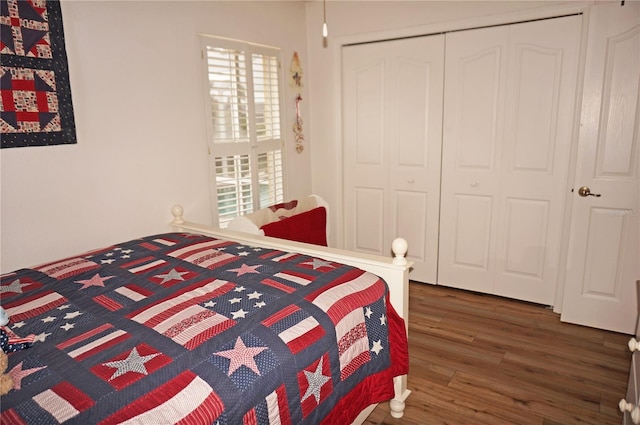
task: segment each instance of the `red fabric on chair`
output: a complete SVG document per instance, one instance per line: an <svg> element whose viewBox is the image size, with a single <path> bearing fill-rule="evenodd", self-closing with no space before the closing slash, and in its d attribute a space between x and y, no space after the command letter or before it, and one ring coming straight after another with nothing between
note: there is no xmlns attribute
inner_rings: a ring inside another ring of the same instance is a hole
<svg viewBox="0 0 640 425"><path fill-rule="evenodd" d="M326 209L323 207L318 207L313 209L290 217L286 217L281 220L267 224L261 227L266 236L276 237L283 239L325 246L327 246L326 233Z"/></svg>

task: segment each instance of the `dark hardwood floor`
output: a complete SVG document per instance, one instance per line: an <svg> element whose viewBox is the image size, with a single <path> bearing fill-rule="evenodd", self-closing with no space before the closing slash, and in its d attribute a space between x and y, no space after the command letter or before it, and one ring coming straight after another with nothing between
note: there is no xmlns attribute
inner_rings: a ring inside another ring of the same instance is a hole
<svg viewBox="0 0 640 425"><path fill-rule="evenodd" d="M618 409L618 401L625 396L631 356L626 344L631 336L559 322L559 316L544 306L438 286L410 283L409 341L410 357L409 388L412 392L407 401L404 417L398 420L390 417L388 403L379 404L365 424L401 424L416 425L451 424L538 424L549 425L588 424L601 425L622 423L622 415Z"/></svg>

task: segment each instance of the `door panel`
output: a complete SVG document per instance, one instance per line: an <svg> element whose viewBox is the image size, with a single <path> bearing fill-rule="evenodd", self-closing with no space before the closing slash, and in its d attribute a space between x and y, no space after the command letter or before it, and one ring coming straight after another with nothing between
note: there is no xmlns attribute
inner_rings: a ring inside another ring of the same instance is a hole
<svg viewBox="0 0 640 425"><path fill-rule="evenodd" d="M477 276L488 273L491 265L489 253L490 247L490 227L493 208L491 197L474 195L460 194L454 197L452 209L446 213L453 216L454 227L444 230L448 234L442 236L450 241L445 251L442 246L440 250L440 256L447 256L456 270L456 282L443 281L441 272L437 283L482 292L488 292L492 289L490 281L477 279Z"/></svg>
<svg viewBox="0 0 640 425"><path fill-rule="evenodd" d="M396 129L394 137L395 141L396 167L416 167L423 168L427 166L429 153L428 145L422 142L427 140L429 121L424 119L425 111L428 111L429 75L429 64L414 60L409 57L398 57L398 68L397 95L394 94L396 109L395 113Z"/></svg>
<svg viewBox="0 0 640 425"><path fill-rule="evenodd" d="M483 30L479 41L483 46L478 53L475 46L463 46L468 35L464 33L452 34L448 35L448 42L456 44L447 48L447 78L454 78L457 82L458 87L449 86L448 93L457 89L457 102L454 109L447 110L446 118L447 132L457 136L455 140L457 147L455 154L457 169L477 169L494 170L496 153L498 115L504 92L502 77L506 46L503 39L507 34L506 28L495 28L488 30Z"/></svg>
<svg viewBox="0 0 640 425"><path fill-rule="evenodd" d="M385 174L389 164L386 153L385 130L384 124L386 96L385 75L388 71L388 64L384 52L378 51L373 44L356 50L350 50L350 54L345 56L345 62L349 64L348 78L345 82L346 91L349 95L345 97L345 110L349 111L348 122L353 124L344 126L344 138L350 142L344 144L344 160L349 166L344 166L345 186L345 220L346 237L352 249L373 254L382 254L386 235L384 227L384 216L386 215L388 194Z"/></svg>
<svg viewBox="0 0 640 425"><path fill-rule="evenodd" d="M385 199L384 191L376 188L362 187L354 187L355 212L355 231L357 244L355 248L361 252L366 252L376 254L382 253L384 249L384 244L383 233L380 231L372 231L372 229L381 229L384 224L384 217L382 213L384 211Z"/></svg>
<svg viewBox="0 0 640 425"><path fill-rule="evenodd" d="M504 266L504 273L513 276L536 279L542 279L545 265L545 247L547 243L547 236L549 209L549 202L526 199L507 198L506 202L505 243L504 251L506 255Z"/></svg>
<svg viewBox="0 0 640 425"><path fill-rule="evenodd" d="M356 164L373 168L373 166L385 167L384 154L384 110L381 106L385 103L384 82L385 62L380 59L372 58L371 63L357 70L355 78L356 82L355 93L356 101L359 106L355 113L356 124L354 138L356 153Z"/></svg>
<svg viewBox="0 0 640 425"><path fill-rule="evenodd" d="M630 123L637 122L638 106L637 100L638 86L638 65L640 53L639 40L639 28L637 24L633 29L609 38L608 45L607 75L603 92L603 115L601 132L606 143L598 144L597 167L597 178L611 177L633 179L638 176L634 173L637 162L632 161L636 156L638 140L634 135L634 127ZM633 17L633 10L629 13Z"/></svg>
<svg viewBox="0 0 640 425"><path fill-rule="evenodd" d="M495 270L495 230L500 180L496 165L501 162L503 115L506 86L505 75L508 44L508 26L447 34L446 71L444 113L441 201L441 222L438 279L439 284L485 292L492 292Z"/></svg>
<svg viewBox="0 0 640 425"><path fill-rule="evenodd" d="M418 281L435 283L437 270L441 140L442 124L442 96L444 57L444 36L440 35L344 47L343 52L343 93L345 242L346 248L389 256L392 239L399 236L409 240L407 258L414 262L411 278ZM357 194L366 188L381 192L381 204L360 205ZM370 233L377 233L382 236L380 246L374 246ZM379 226L365 215L382 217Z"/></svg>
<svg viewBox="0 0 640 425"><path fill-rule="evenodd" d="M492 205L492 198L484 196L458 195L455 199L455 223L456 225L453 237L455 242L454 249L454 261L456 265L476 268L485 271L488 269L488 265L490 241L490 229Z"/></svg>
<svg viewBox="0 0 640 425"><path fill-rule="evenodd" d="M389 220L391 227L386 244L390 246L394 237L400 236L408 240L409 246L407 258L415 263L410 278L421 282L436 283L437 273L442 124L442 103L444 75L444 36L439 35L389 42L389 52L393 65L392 90L389 114L386 122L389 127L390 160L389 187L393 194Z"/></svg>
<svg viewBox="0 0 640 425"><path fill-rule="evenodd" d="M585 276L581 293L586 296L608 298L615 301L619 299L622 291L623 283L617 275L618 263L623 256L625 244L625 234L629 232L630 220L623 210L614 210L598 208L591 208L587 239L585 269ZM611 214L615 212L621 214Z"/></svg>
<svg viewBox="0 0 640 425"><path fill-rule="evenodd" d="M640 69L640 3L628 1L623 8L618 4L601 4L591 7L587 48L584 89L573 200L567 269L561 320L631 334L635 331L637 313L635 280L639 274L639 230L638 145L640 126L639 94ZM580 196L577 189L583 186L589 187L591 192L602 196Z"/></svg>
<svg viewBox="0 0 640 425"><path fill-rule="evenodd" d="M507 137L514 141L513 155L510 159L512 169L522 171L551 173L555 150L555 127L558 110L559 90L559 69L562 65L562 49L544 49L531 46L517 46L515 53L520 60L515 62L518 69L515 84L517 88L513 101L515 107L513 125Z"/></svg>
<svg viewBox="0 0 640 425"><path fill-rule="evenodd" d="M554 305L559 278L563 225L569 182L568 174L576 113L575 104L582 16L571 16L510 26L505 122L504 153L501 172L500 209L498 214L495 289L496 294L548 305ZM523 272L515 273L511 269L519 261Z"/></svg>

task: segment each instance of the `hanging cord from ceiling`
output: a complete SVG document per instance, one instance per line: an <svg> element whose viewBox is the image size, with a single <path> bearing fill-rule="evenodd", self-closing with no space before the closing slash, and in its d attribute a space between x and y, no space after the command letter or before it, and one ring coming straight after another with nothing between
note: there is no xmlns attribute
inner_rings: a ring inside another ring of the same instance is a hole
<svg viewBox="0 0 640 425"><path fill-rule="evenodd" d="M326 0L323 0L323 22L322 29L323 43L323 47L327 47L328 27L327 28L326 17Z"/></svg>

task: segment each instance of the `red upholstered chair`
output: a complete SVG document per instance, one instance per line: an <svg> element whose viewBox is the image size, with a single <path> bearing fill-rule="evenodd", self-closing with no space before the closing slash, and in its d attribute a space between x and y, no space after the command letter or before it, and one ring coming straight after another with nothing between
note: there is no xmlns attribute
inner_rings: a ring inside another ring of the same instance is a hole
<svg viewBox="0 0 640 425"><path fill-rule="evenodd" d="M262 226L261 228L266 236L275 237L295 241L327 246L326 223L327 225L327 211L323 206L287 217L283 217L281 220L272 222Z"/></svg>
<svg viewBox="0 0 640 425"><path fill-rule="evenodd" d="M329 232L328 205L324 199L317 195L311 195L307 199L289 201L268 207L247 215L234 218L226 227L230 230L234 230L253 234L262 235L312 244L327 246Z"/></svg>

